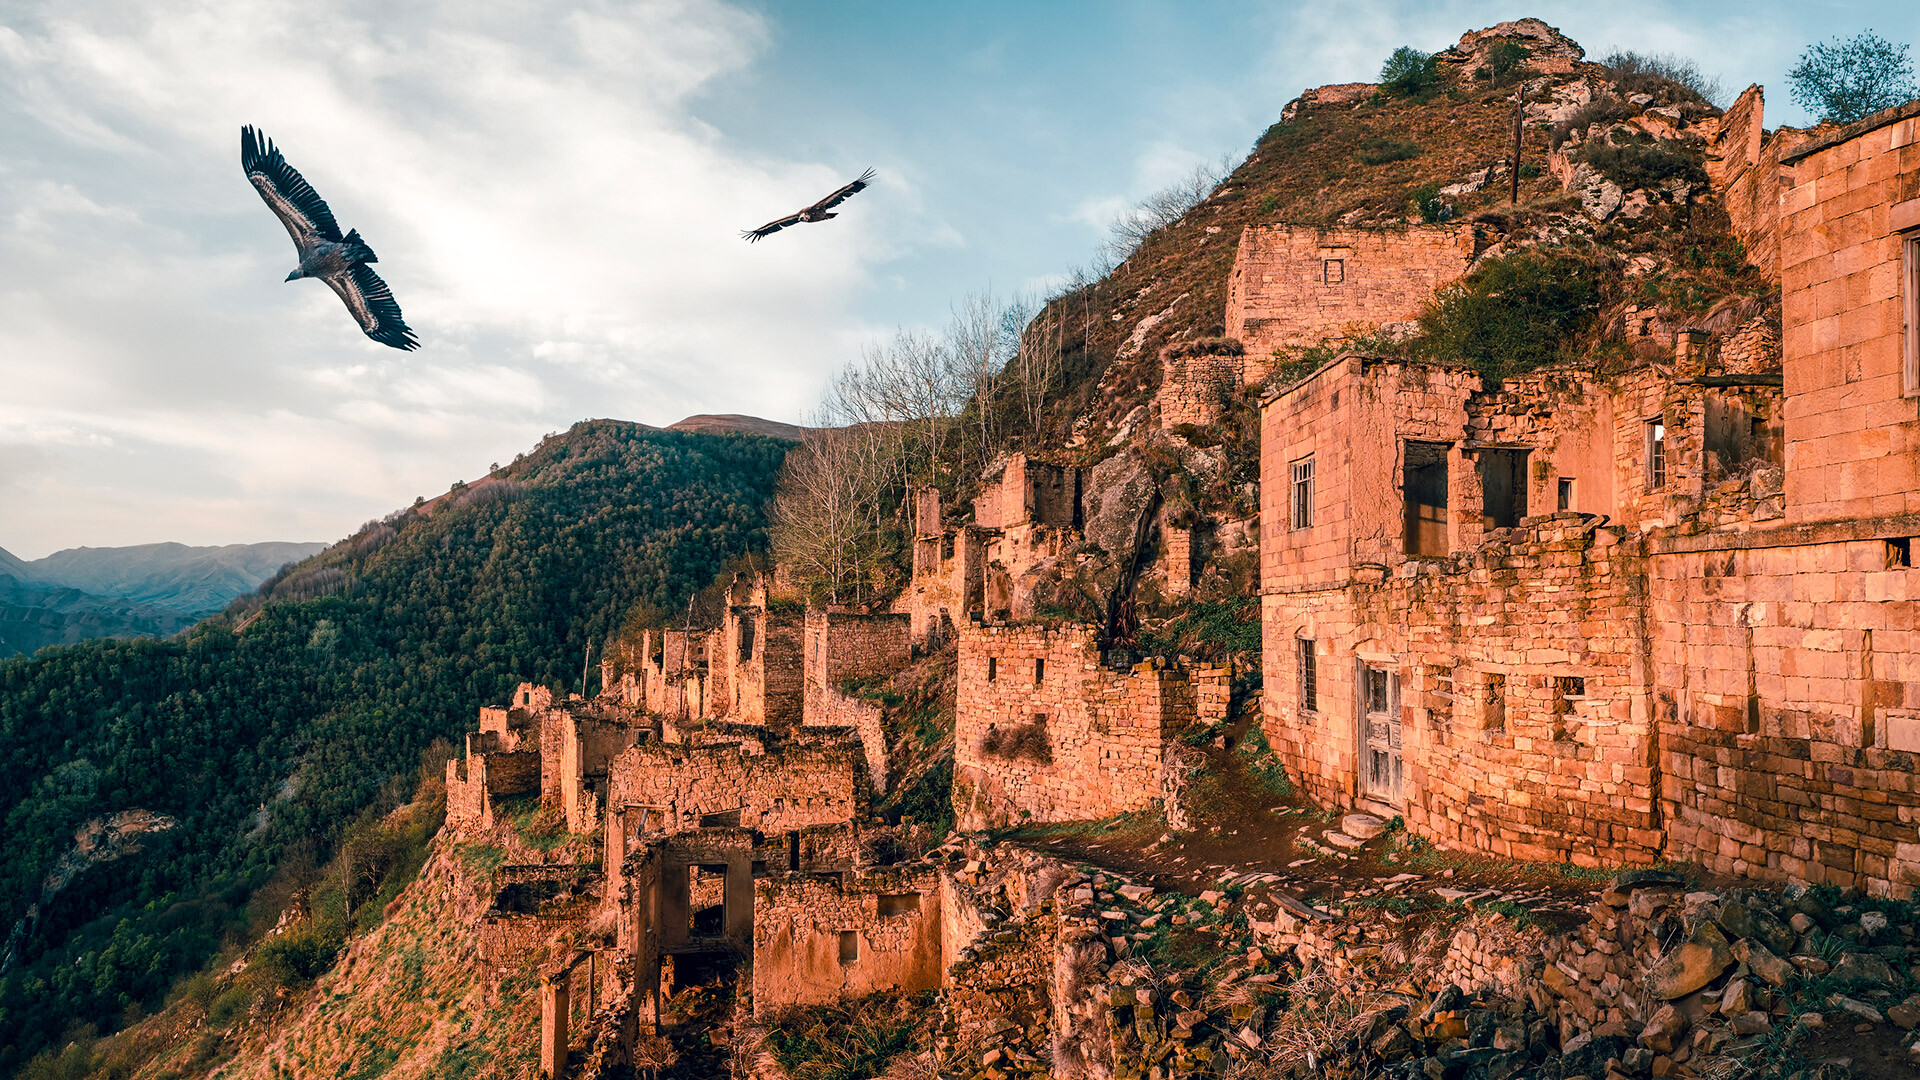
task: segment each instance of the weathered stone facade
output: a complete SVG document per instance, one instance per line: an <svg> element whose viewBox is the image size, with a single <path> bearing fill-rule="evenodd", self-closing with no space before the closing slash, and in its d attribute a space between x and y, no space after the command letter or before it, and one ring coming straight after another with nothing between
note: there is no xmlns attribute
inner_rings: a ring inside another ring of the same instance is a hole
<svg viewBox="0 0 1920 1080"><path fill-rule="evenodd" d="M1476 236L1472 225L1410 225L1395 229L1329 228L1264 224L1243 229L1230 279L1225 321L1227 336L1242 341L1246 350L1243 377L1250 382L1264 378L1274 349L1310 346L1351 331L1372 331L1384 324L1415 318L1434 291L1464 274L1476 252Z"/></svg>
<svg viewBox="0 0 1920 1080"><path fill-rule="evenodd" d="M1793 181L1778 197L1785 328L1777 339L1762 323L1676 333L1673 356L1603 380L1579 372L1540 372L1490 388L1464 369L1344 357L1266 403L1263 424L1262 564L1266 734L1315 797L1404 815L1410 828L1453 846L1576 863L1693 859L1721 871L1900 892L1920 882L1920 806L1910 742L1920 700L1920 640L1913 637L1912 538L1920 528L1920 410L1902 371L1902 250L1919 218L1920 172L1908 106L1780 157ZM1716 167L1742 184L1757 164L1751 131L1742 157ZM1724 132L1757 125L1757 93L1730 114ZM1735 220L1763 233L1770 218L1756 195Z"/></svg>
<svg viewBox="0 0 1920 1080"><path fill-rule="evenodd" d="M907 992L937 988L942 984L940 890L935 868L921 864L908 867L878 867L840 875L789 874L759 879L755 887L753 999L756 1012L764 1012L791 1005L817 1004L884 991Z"/></svg>
<svg viewBox="0 0 1920 1080"><path fill-rule="evenodd" d="M1069 624L1059 628L1028 626L975 626L961 630L959 645L959 685L956 702L954 806L962 828L976 829L1022 822L1089 820L1147 808L1159 795L1164 742L1195 719L1194 685L1188 670L1161 662L1145 662L1124 673L1106 669L1094 628Z"/></svg>

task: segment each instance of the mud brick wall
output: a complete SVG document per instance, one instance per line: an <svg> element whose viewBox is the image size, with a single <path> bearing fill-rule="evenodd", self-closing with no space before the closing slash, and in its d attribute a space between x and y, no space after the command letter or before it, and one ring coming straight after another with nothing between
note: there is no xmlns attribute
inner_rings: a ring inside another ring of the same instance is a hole
<svg viewBox="0 0 1920 1080"><path fill-rule="evenodd" d="M796 873L758 879L754 899L753 1002L757 1015L791 1005L821 1003L883 991L906 992L938 988L942 982L940 892L937 874L931 866L873 870L846 876L841 880ZM854 933L853 956L843 954L843 934Z"/></svg>
<svg viewBox="0 0 1920 1080"><path fill-rule="evenodd" d="M1782 159L1792 172L1792 185L1780 197L1780 260L1786 405L1786 515L1793 522L1920 512L1920 400L1903 376L1902 232L1920 227L1920 104L1910 103L1845 128L1833 139L1804 147Z"/></svg>
<svg viewBox="0 0 1920 1080"><path fill-rule="evenodd" d="M1887 567L1885 539L1839 537L1868 530L1836 528L1674 539L1662 544L1651 589L1661 746L1661 798L1667 821L1669 857L1698 861L1716 872L1863 888L1880 895L1898 895L1920 883L1920 776L1920 636L1915 633L1920 601L1920 570ZM1920 519L1907 519L1904 532L1920 533Z"/></svg>
<svg viewBox="0 0 1920 1080"><path fill-rule="evenodd" d="M791 747L782 754L752 754L736 744L703 746L636 746L623 751L611 766L609 805L615 808L647 806L664 810L676 829L698 828L700 816L739 810L741 827L773 832L850 820L854 813L855 772L864 766L857 749L851 745Z"/></svg>
<svg viewBox="0 0 1920 1080"><path fill-rule="evenodd" d="M1147 807L1157 793L1163 742L1194 719L1193 691L1183 671L1142 665L1128 676L1104 669L1093 628L1074 625L1053 629L1031 626L967 627L960 632L957 703L955 809L964 829L1022 821L1063 821L1095 819ZM1044 730L1044 752L1015 755L985 748L990 734L1035 725Z"/></svg>
<svg viewBox="0 0 1920 1080"><path fill-rule="evenodd" d="M1211 425L1220 419L1231 396L1245 381L1246 358L1241 355L1185 355L1179 348L1168 348L1161 351L1162 379L1156 398L1161 426L1171 428L1181 424Z"/></svg>
<svg viewBox="0 0 1920 1080"><path fill-rule="evenodd" d="M1435 289L1463 275L1476 250L1472 225L1426 225L1387 229L1331 228L1273 225L1244 228L1231 273L1225 317L1226 335L1244 341L1247 351L1243 377L1252 382L1264 377L1275 348L1309 346L1352 329L1367 329L1417 316Z"/></svg>

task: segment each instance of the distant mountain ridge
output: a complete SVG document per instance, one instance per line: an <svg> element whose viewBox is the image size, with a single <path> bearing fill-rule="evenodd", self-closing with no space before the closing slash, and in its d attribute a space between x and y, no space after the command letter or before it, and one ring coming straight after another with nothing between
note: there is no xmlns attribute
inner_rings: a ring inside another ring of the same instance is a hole
<svg viewBox="0 0 1920 1080"><path fill-rule="evenodd" d="M280 568L323 550L326 545L315 543L270 542L206 547L161 543L112 548L71 548L28 562L0 548L0 657L101 637L168 636L221 609L237 597L251 592Z"/></svg>
<svg viewBox="0 0 1920 1080"><path fill-rule="evenodd" d="M325 543L274 542L201 547L168 542L124 547L66 549L25 564L38 582L67 586L100 596L117 597L193 615L205 615L224 608L232 599L249 592L286 564L299 561L325 549Z"/></svg>

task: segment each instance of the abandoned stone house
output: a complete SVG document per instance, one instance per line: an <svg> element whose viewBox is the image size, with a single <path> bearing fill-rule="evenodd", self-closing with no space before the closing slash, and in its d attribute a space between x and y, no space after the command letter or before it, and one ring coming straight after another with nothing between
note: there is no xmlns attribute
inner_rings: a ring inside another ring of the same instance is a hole
<svg viewBox="0 0 1920 1080"><path fill-rule="evenodd" d="M1920 102L1820 137L1763 138L1758 87L1727 112L1711 151L1712 173L1747 249L1783 290L1780 332L1758 321L1712 333L1679 327L1666 355L1615 377L1548 369L1491 386L1464 367L1345 355L1265 400L1262 421L1262 593L1265 734L1315 799L1404 817L1411 830L1456 847L1588 865L1676 858L1725 872L1899 892L1919 883L1920 638L1914 632L1920 577L1912 562L1920 506ZM1366 244L1347 231L1322 243L1252 234L1243 241L1228 321L1261 341L1315 328L1324 312L1375 325L1404 317L1412 290L1458 233L1409 227L1428 240ZM1326 295L1360 282L1397 283L1346 304Z"/></svg>
<svg viewBox="0 0 1920 1080"><path fill-rule="evenodd" d="M1169 739L1196 721L1209 722L1225 717L1232 670L1224 666L1186 665L1155 659L1118 672L1107 668L1095 626L1069 624L1054 628L1030 625L968 625L959 631L956 711L954 804L957 826L971 831L1027 823L1091 820L1148 808L1168 795L1164 762Z"/></svg>

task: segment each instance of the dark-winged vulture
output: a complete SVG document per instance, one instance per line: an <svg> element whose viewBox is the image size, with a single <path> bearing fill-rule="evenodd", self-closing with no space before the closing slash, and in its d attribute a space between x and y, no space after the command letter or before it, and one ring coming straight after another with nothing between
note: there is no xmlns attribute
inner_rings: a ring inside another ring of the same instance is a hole
<svg viewBox="0 0 1920 1080"><path fill-rule="evenodd" d="M299 265L284 279L319 278L335 291L369 338L397 349L410 350L420 347L414 332L405 325L400 309L386 283L366 265L378 259L355 230L342 236L327 204L285 159L272 142L249 126L243 127L241 145L244 174L289 233L299 254Z"/></svg>
<svg viewBox="0 0 1920 1080"><path fill-rule="evenodd" d="M824 221L838 216L828 211L853 195L863 190L874 179L875 171L870 168L855 180L816 203L795 213L768 223L756 229L742 231L742 237L752 242L798 223Z"/></svg>

